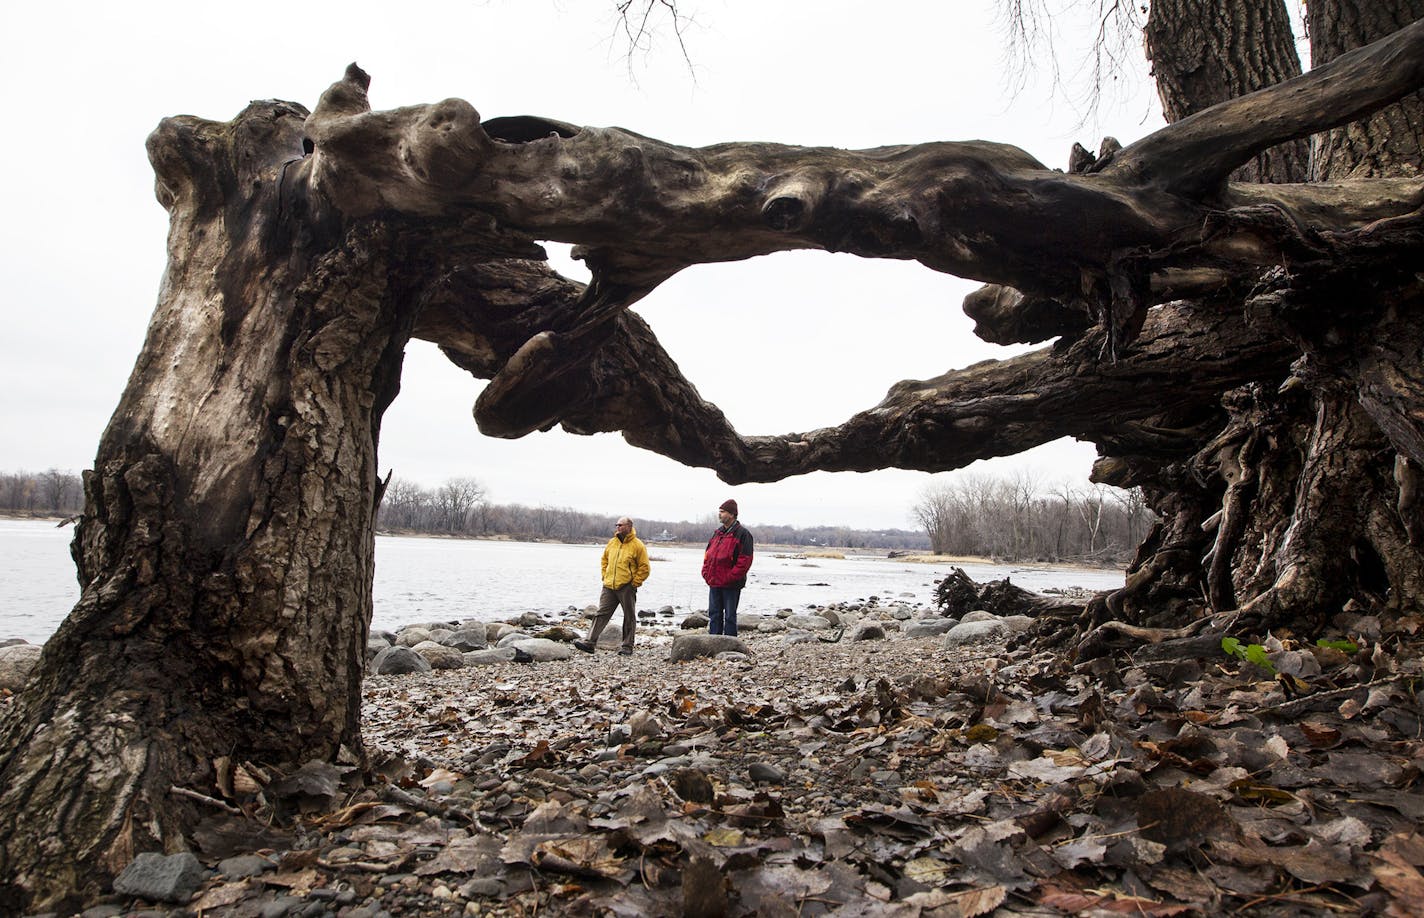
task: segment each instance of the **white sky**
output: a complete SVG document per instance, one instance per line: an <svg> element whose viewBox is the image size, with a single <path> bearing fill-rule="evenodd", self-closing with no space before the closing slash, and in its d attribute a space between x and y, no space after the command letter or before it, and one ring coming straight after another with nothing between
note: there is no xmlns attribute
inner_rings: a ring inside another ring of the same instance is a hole
<svg viewBox="0 0 1424 918"><path fill-rule="evenodd" d="M254 98L283 98L309 106L353 59L372 75L371 102L378 110L461 96L487 117L528 113L589 125L619 125L677 144L756 140L854 148L934 140L990 139L1019 145L1052 167L1063 167L1073 140L1093 150L1104 133L1128 143L1162 123L1146 79L1127 80L1089 124L1041 77L1014 93L992 0L856 2L829 0L700 0L687 39L696 81L666 32L650 52L627 59L614 33L613 0L494 0L318 3L64 2L9 4L0 21L0 100L9 126L0 149L4 187L0 224L0 471L86 468L138 354L163 269L167 219L155 200L143 140L162 117L181 113L228 120ZM1016 353L975 339L959 302L975 285L909 263L802 252L687 270L636 306L705 398L718 403L743 434L774 434L835 424L880 400L892 383ZM587 438L555 432L507 442L479 436L469 412L482 383L453 367L430 344L411 343L400 396L385 417L380 469L432 486L453 475L476 476L496 502L543 503L645 518L700 519L734 495L747 522L914 528L908 509L931 476L919 472L821 473L767 485L726 486L712 475L627 446L616 434ZM1019 457L972 465L973 473L1030 469L1046 483L1086 481L1093 447L1062 440ZM1059 35L1061 76L1069 81L1083 47ZM551 247L556 264L576 277L579 267Z"/></svg>

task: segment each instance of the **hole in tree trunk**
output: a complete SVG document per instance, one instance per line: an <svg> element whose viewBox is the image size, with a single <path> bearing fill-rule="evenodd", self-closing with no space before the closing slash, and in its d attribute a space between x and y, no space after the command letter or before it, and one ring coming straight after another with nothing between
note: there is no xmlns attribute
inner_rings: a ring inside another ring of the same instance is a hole
<svg viewBox="0 0 1424 918"><path fill-rule="evenodd" d="M563 138L573 137L580 132L578 127L566 123L540 117L523 115L519 116L498 117L483 122L483 128L490 137L498 141L509 143L526 143L546 138L553 135Z"/></svg>

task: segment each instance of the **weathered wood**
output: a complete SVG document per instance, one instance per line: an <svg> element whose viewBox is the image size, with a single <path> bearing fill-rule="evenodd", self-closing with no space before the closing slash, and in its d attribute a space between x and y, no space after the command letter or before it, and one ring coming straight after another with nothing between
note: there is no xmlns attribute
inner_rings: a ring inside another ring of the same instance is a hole
<svg viewBox="0 0 1424 918"><path fill-rule="evenodd" d="M186 118L166 121L149 140L161 200L170 211L169 266L141 357L86 478L86 508L74 544L82 599L44 650L35 679L9 708L0 733L0 911L17 914L42 906L66 911L96 896L137 851L183 849L199 808L170 787L215 794L213 760L228 755L274 763L360 758L359 692L371 606L376 436L380 414L393 395L411 312L390 282L391 238L378 223L341 228L315 219L304 200L279 182L285 160L300 156L305 110L283 103L256 103L227 125Z"/></svg>

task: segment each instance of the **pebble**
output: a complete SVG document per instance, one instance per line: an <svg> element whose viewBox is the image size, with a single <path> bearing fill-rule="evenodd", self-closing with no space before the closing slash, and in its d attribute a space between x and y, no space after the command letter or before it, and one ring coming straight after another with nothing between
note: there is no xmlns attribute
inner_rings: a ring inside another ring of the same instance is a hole
<svg viewBox="0 0 1424 918"><path fill-rule="evenodd" d="M748 767L749 775L753 783L762 784L785 784L785 773L778 768L768 763L760 762L754 762Z"/></svg>
<svg viewBox="0 0 1424 918"><path fill-rule="evenodd" d="M275 869L275 865L270 859L257 855L240 855L220 861L217 868L220 875L230 879L238 879L256 876ZM353 849L360 853L359 849Z"/></svg>
<svg viewBox="0 0 1424 918"><path fill-rule="evenodd" d="M260 918L281 918L303 904L304 900L294 896L282 896L264 904L259 911Z"/></svg>

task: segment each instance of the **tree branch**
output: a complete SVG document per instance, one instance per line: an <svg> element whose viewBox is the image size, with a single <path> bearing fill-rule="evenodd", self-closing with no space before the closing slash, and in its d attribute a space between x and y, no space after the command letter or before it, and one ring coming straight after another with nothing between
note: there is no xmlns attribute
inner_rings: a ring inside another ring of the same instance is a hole
<svg viewBox="0 0 1424 918"><path fill-rule="evenodd" d="M1225 181L1232 171L1269 147L1355 121L1399 100L1424 85L1424 19L1378 41L1341 56L1302 75L1261 90L1219 104L1175 122L1122 150L1103 173L1161 187L1169 193L1193 197L1205 195Z"/></svg>

